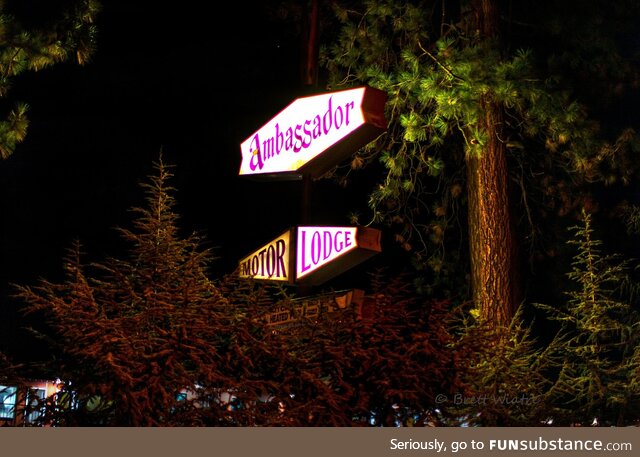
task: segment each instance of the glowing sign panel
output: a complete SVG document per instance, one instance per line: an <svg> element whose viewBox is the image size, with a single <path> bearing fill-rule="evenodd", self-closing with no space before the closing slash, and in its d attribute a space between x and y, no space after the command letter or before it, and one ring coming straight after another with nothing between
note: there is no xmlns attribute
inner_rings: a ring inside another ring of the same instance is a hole
<svg viewBox="0 0 640 457"><path fill-rule="evenodd" d="M293 282L293 277L290 270L291 248L291 229L277 238L240 261L240 268L239 275L242 277L248 277L256 279L290 282Z"/></svg>
<svg viewBox="0 0 640 457"><path fill-rule="evenodd" d="M298 227L297 260L296 275L298 279L312 272L351 250L357 248L356 238L357 227Z"/></svg>
<svg viewBox="0 0 640 457"><path fill-rule="evenodd" d="M288 231L266 245L241 260L239 264L239 276L256 279L313 285L320 284L363 261L381 251L380 239L381 231L364 227L353 227L303 226ZM291 267L296 264L295 275Z"/></svg>
<svg viewBox="0 0 640 457"><path fill-rule="evenodd" d="M242 161L239 174L257 177L299 177L303 170L315 177L322 174L361 147L373 140L386 129L386 121L384 115L384 105L386 101L386 92L368 87L361 87L352 89L331 92L297 99L241 144Z"/></svg>
<svg viewBox="0 0 640 457"><path fill-rule="evenodd" d="M319 284L331 278L341 272L354 266L382 250L380 242L381 234L380 230L362 227L298 227L297 232L296 281L300 283Z"/></svg>

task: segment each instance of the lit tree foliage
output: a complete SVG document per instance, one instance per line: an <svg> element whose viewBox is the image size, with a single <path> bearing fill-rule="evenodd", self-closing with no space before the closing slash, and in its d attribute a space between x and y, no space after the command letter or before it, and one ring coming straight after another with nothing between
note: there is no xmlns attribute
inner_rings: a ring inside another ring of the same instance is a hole
<svg viewBox="0 0 640 457"><path fill-rule="evenodd" d="M419 426L440 424L444 415L437 412L439 395L449 395L462 389L457 379L464 365L458 355L450 350L452 336L447 329L453 317L449 311L450 303L424 300L414 295L408 278L386 278L374 275L371 296L373 310L369 316L355 322L347 316L343 319L327 320L324 325L307 328L305 337L294 341L296 350L307 363L301 365L304 374L317 373L316 378L323 383L300 386L300 395L311 407L308 425L332 425Z"/></svg>
<svg viewBox="0 0 640 457"><path fill-rule="evenodd" d="M11 6L11 1L0 0L0 97L6 97L16 76L26 71L38 71L60 62L75 61L81 65L86 64L94 51L96 30L93 23L100 9L100 3L96 0L76 0L68 4L68 8L60 13L55 22L42 29L31 29L25 26L15 17L7 12L7 5ZM21 101L8 114L5 120L0 121L0 158L5 159L11 155L17 146L25 137L29 124L27 116L28 105Z"/></svg>
<svg viewBox="0 0 640 457"><path fill-rule="evenodd" d="M537 341L531 328L523 325L522 306L515 315L507 332L479 319L475 312L461 320L457 326L457 336L453 348L464 356L466 370L461 372L461 383L465 388L466 396L461 394L449 398L441 407L447 407L454 418L450 423L454 425L483 426L539 426L552 416L553 406L549 400L548 393L553 381L553 377L558 365L558 353L560 340L556 339L543 346Z"/></svg>
<svg viewBox="0 0 640 457"><path fill-rule="evenodd" d="M621 155L635 134L628 130L611 144L601 139L598 124L589 119L585 106L577 102L566 81L550 71L562 67L560 57L555 62L555 67L540 65L540 58L528 47L514 48L501 37L504 27L500 20L502 2L495 0L444 2L424 1L366 1L335 8L340 26L323 53L331 89L367 84L388 92L387 112L390 123L388 132L353 159L352 169L378 159L386 169L383 180L371 193L369 202L375 223L386 223L397 228L397 239L405 249L413 251L418 268L430 267L436 284L444 279L448 291L468 289L450 280L465 277L459 266L469 264L471 295L486 320L507 327L522 298L518 256L523 252L518 239L523 234L532 250L538 247L540 202L550 205L545 211L569 212L589 196L573 189L577 184L608 180L606 169L622 165ZM630 167L623 174L638 168Z"/></svg>
<svg viewBox="0 0 640 457"><path fill-rule="evenodd" d="M51 336L57 345L57 359L52 362L53 373L64 381L64 393L42 419L60 425L82 425L95 424L129 426L219 424L233 424L240 420L228 412L230 397L227 389L233 389L236 384L231 367L243 358L239 342L244 335L233 324L238 318L207 275L207 266L212 258L210 250L201 247L202 239L196 233L184 238L179 236L171 187L166 183L171 174L161 160L156 166L158 175L143 185L147 192L147 207L135 209L134 230L120 229L120 235L131 245L129 257L86 266L82 264L79 245L74 247L65 262L66 280L58 285L44 280L38 287L19 287L19 295L27 302L27 312L40 314L55 333Z"/></svg>
<svg viewBox="0 0 640 457"><path fill-rule="evenodd" d="M456 380L464 366L460 357L450 350L452 340L447 328L452 315L447 302L422 300L411 293L411 284L406 277L386 278L377 274L372 277L372 292L366 302L364 315L354 306L332 314L322 313L313 317L299 317L295 324L284 327L262 327L254 329L254 336L265 344L261 349L252 338L245 341L244 351L251 364L251 372L246 379L261 379L266 390L260 402L243 396L241 408L252 409L252 416L259 425L302 426L411 426L436 425L442 423L447 414L436 412L438 395L449 395L463 389ZM259 322L266 313L288 308L294 311L296 304L286 292L225 277L223 291L242 313Z"/></svg>
<svg viewBox="0 0 640 457"><path fill-rule="evenodd" d="M571 424L629 425L640 420L640 340L637 333L640 328L640 316L620 292L621 287L629 273L628 262L613 256L602 254L600 241L594 237L591 215L584 211L582 225L571 227L576 237L568 242L577 248L569 278L575 287L567 292L568 300L565 306L559 307L544 306L551 318L561 323L560 337L563 341L561 354L563 358L559 377L548 394L556 409L555 413L557 421Z"/></svg>
<svg viewBox="0 0 640 457"><path fill-rule="evenodd" d="M50 375L63 380L63 391L54 398L45 399L41 422L59 425L164 426L169 425L237 426L276 425L298 426L407 425L437 421L435 397L460 389L455 380L463 366L461 358L450 351L451 337L447 331L450 303L416 298L406 278L373 278L374 309L365 320L353 307L341 313L300 319L293 328L281 329L264 325L264 314L294 303L286 290L231 275L215 282L207 277L207 266L212 259L210 250L202 248L203 239L195 234L182 239L179 233L168 169L161 161L156 165L157 175L146 185L147 206L135 209L134 229L118 229L130 248L128 256L88 265L82 264L79 245L73 246L64 263L66 278L61 284L44 280L35 287L19 286L18 295L26 302L26 311L41 316L51 332L45 333L55 350L48 366Z"/></svg>

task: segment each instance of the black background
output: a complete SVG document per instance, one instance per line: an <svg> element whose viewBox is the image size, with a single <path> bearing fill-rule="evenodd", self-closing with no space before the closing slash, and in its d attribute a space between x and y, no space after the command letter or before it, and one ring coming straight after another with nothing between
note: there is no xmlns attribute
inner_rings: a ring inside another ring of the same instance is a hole
<svg viewBox="0 0 640 457"><path fill-rule="evenodd" d="M3 315L1 327L3 346L21 346L22 322L11 284L34 285L40 277L55 281L62 278L62 257L75 239L81 241L88 262L120 255L125 246L113 228L130 226L132 207L144 205L144 194L139 184L154 172L153 165L162 150L164 162L173 166L175 194L184 234L196 231L202 233L218 258L211 267L215 278L233 271L241 258L268 242L289 227L300 223L304 201L302 182L255 182L239 176L240 143L297 97L323 90L304 86L301 77L304 45L300 24L284 25L278 18L276 1L219 3L189 0L178 2L154 2L147 0L105 0L97 21L98 33L96 53L85 67L66 62L35 73L25 73L17 77L10 93L0 104L5 114L16 100L30 104L29 118L31 122L27 137L10 158L0 163L0 303ZM312 184L309 219L310 224L349 225L348 213L366 204L366 195L355 186L344 189L328 179ZM36 25L54 15L56 2L34 0L9 3L9 7L24 23ZM337 279L335 287L361 285L363 266ZM348 281L358 276L360 284ZM376 263L387 263L382 257Z"/></svg>

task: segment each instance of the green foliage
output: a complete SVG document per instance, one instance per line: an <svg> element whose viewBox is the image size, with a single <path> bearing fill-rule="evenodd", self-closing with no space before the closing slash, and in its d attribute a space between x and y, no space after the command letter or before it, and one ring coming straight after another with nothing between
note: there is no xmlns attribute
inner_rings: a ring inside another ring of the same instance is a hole
<svg viewBox="0 0 640 457"><path fill-rule="evenodd" d="M519 220L530 252L538 256L549 250L549 240L538 236L551 213L566 215L591 197L581 186L595 182L628 184L638 173L635 132L625 129L612 141L607 139L583 102L578 100L560 58L548 64L554 54L553 47L534 49L535 39L528 28L522 45L482 39L468 20L474 13L456 15L443 9L439 2L423 1L352 1L347 9L336 3L336 18L340 25L320 53L330 89L366 84L383 90L388 94L387 113L390 128L375 143L363 149L354 164L362 165L377 159L386 168L383 177L368 199L374 223L385 223L394 228L403 247L413 252L416 268L431 271L434 286L461 291L464 285L455 283L466 274L464 241L466 198L450 198L454 188L465 185L465 158L482 155L489 137L482 123L487 99L497 103L505 113L503 140L508 150L516 201L522 201L514 220ZM600 36L608 44L597 48L603 53L594 58L620 62L620 56L613 56L614 43ZM557 19L552 8L544 11L543 24ZM430 265L445 266L445 270L433 270ZM536 18L527 10L527 22ZM434 237L433 228L443 232ZM440 23L433 19L442 16Z"/></svg>
<svg viewBox="0 0 640 457"><path fill-rule="evenodd" d="M552 410L547 393L552 381L553 370L557 363L555 352L557 348L557 340L544 346L537 342L530 328L523 325L522 307L520 308L508 328L499 328L472 317L462 318L457 326L457 337L452 348L456 353L464 354L465 369L461 381L465 389L453 397L449 397L442 406L447 408L450 415L454 420L451 425L486 426L539 426L548 419Z"/></svg>
<svg viewBox="0 0 640 457"><path fill-rule="evenodd" d="M634 423L640 419L640 386L637 381L640 370L640 342L638 335L640 316L619 293L628 273L628 262L601 252L601 241L594 238L591 215L583 211L583 225L572 227L575 238L568 242L578 248L568 276L575 287L567 292L568 300L564 307L541 306L549 313L550 318L561 323L560 337L562 341L562 365L558 377L549 394L557 409L556 414L559 422L588 425L595 421L601 425L624 425Z"/></svg>
<svg viewBox="0 0 640 457"><path fill-rule="evenodd" d="M640 206L631 205L625 207L623 216L625 224L629 233L639 235L640 233Z"/></svg>
<svg viewBox="0 0 640 457"><path fill-rule="evenodd" d="M169 170L161 161L156 165L157 175L143 186L147 193L146 207L134 209L133 229L118 229L130 248L129 255L89 265L82 264L79 245L74 247L65 261L66 280L58 284L44 280L36 287L18 287L28 312L41 315L52 331L48 335L56 350L48 368L64 382L62 392L38 405L45 410L41 422L58 425L318 426L479 425L536 426L552 418L555 423L587 423L595 416L603 423L629 423L638 409L640 352L637 337L638 317L623 303L611 298L625 268L599 253L589 225L579 230L578 251L570 277L577 285L565 309L546 308L563 324L561 335L548 346L540 346L519 312L509 327L502 329L468 317L474 313L451 311L451 302L427 299L415 293L411 279L403 275L390 277L383 272L372 276L372 291L365 300L338 312L303 316L297 309L304 300L293 297L287 289L230 275L218 281L209 280L206 268L212 259L211 250L202 248L203 238L195 234L183 238L180 234ZM285 308L297 316L293 326L277 327L265 325L265 316Z"/></svg>
<svg viewBox="0 0 640 457"><path fill-rule="evenodd" d="M65 280L58 284L44 280L36 287L18 287L19 296L26 302L26 312L40 314L54 333L50 336L56 345L57 359L50 361L52 371L65 383L61 394L68 402L52 402L53 407L47 409L42 421L59 425L104 425L135 426L197 424L206 411L208 423L230 423L225 413L228 400L225 389L236 385L225 360L232 357L236 347L231 334L231 307L207 276L207 267L212 258L210 250L201 247L202 239L195 233L183 239L178 232L172 189L166 182L172 175L161 160L156 166L158 174L143 186L147 193L147 207L135 209L133 229L119 229L120 234L131 246L126 258L110 258L106 262L87 265L82 264L79 244L73 247L64 262ZM205 410L196 406L206 402L215 406ZM186 400L179 399L182 392L187 394Z"/></svg>
<svg viewBox="0 0 640 457"><path fill-rule="evenodd" d="M16 17L6 13L5 1L0 1L0 97L7 97L15 77L26 71L39 71L58 63L75 60L78 64L83 65L87 63L94 51L96 35L96 28L93 23L100 9L100 3L96 0L77 0L72 3L70 8L62 12L55 22L42 29L32 30L22 25ZM17 146L25 137L29 123L26 114L29 105L19 102L9 113L7 119L0 122L0 158L5 159L11 155Z"/></svg>
<svg viewBox="0 0 640 457"><path fill-rule="evenodd" d="M62 392L40 404L44 411L39 423L61 426L101 425L120 426L327 426L410 425L442 420L436 413L436 395L459 390L456 379L462 362L450 349L450 303L416 297L410 282L405 276L387 278L383 273L372 278L372 295L332 313L322 310L311 316L302 315L298 308L307 299L297 299L285 288L231 275L212 281L206 271L213 254L202 246L204 239L196 234L184 237L180 234L168 167L161 162L156 164L157 175L142 185L147 195L145 207L135 208L132 229L118 228L118 232L128 245L127 256L84 265L78 243L64 260L65 279L57 284L43 279L36 287L19 286L16 293L26 303L25 312L39 315L50 330L41 333L53 347L52 358L45 363L51 375L62 380ZM288 308L297 318L287 327L266 325L265 316ZM332 293L327 293L322 300L333 300Z"/></svg>
<svg viewBox="0 0 640 457"><path fill-rule="evenodd" d="M25 113L28 111L28 105L21 103L16 106L9 114L7 120L0 122L0 157L5 160L15 149L18 143L22 142L26 136L29 123Z"/></svg>
<svg viewBox="0 0 640 457"><path fill-rule="evenodd" d="M450 349L451 336L447 329L451 318L448 302L422 300L413 294L411 283L405 276L390 277L379 272L372 276L372 291L363 302L334 313L321 312L309 318L299 314L295 323L258 330L258 336L269 350L255 353L256 343L248 340L244 347L252 365L252 376L261 379L268 388L268 402L246 402L244 407L251 408L258 424L287 426L408 426L441 423L442 417L437 412L437 396L459 390L457 378L462 362ZM306 300L293 298L278 288L226 277L223 289L230 300L256 320L276 310L288 309L292 312Z"/></svg>

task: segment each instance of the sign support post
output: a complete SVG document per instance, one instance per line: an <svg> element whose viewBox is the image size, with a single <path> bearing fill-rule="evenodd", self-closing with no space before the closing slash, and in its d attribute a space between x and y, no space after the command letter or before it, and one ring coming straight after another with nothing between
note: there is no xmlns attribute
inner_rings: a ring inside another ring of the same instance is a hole
<svg viewBox="0 0 640 457"><path fill-rule="evenodd" d="M381 251L380 230L363 227L345 227L311 226L313 181L386 131L387 125L384 112L387 96L384 91L366 86L298 98L241 144L241 163L239 175L262 180L301 180L300 226L290 229L277 238L240 261L240 276L298 285L300 296L309 296L312 287L330 279Z"/></svg>

